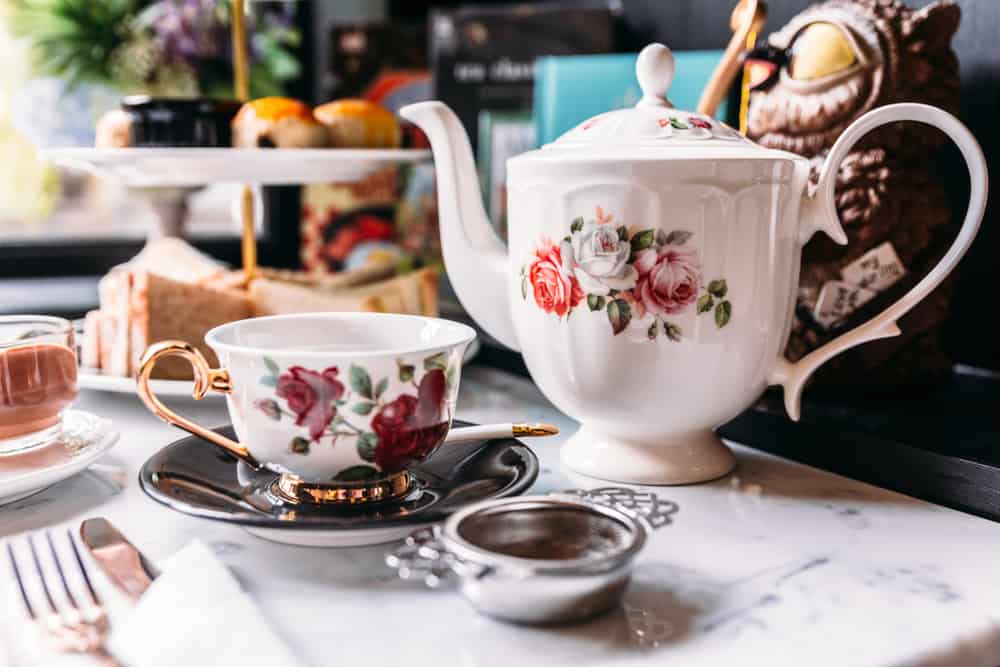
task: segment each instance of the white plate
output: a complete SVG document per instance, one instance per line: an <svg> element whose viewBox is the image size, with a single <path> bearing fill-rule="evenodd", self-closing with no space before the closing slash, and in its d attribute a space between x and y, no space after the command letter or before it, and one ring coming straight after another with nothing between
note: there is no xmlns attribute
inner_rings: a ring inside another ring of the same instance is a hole
<svg viewBox="0 0 1000 667"><path fill-rule="evenodd" d="M91 368L81 367L78 371L78 388L92 390L136 395L136 381L133 377L104 375L100 370ZM179 380L152 379L150 385L155 394L165 397L192 397L193 381ZM205 397L222 398L224 394L209 392Z"/></svg>
<svg viewBox="0 0 1000 667"><path fill-rule="evenodd" d="M131 377L105 375L100 370L81 366L78 370L78 386L83 389L136 395L136 380ZM192 398L193 381L181 380L154 379L149 383L154 393L162 397L183 397ZM464 365L468 363L478 354L480 348L479 339L474 339L467 348L463 360ZM224 398L224 394L213 392L207 392L206 397Z"/></svg>
<svg viewBox="0 0 1000 667"><path fill-rule="evenodd" d="M57 441L22 452L0 456L0 505L18 500L40 491L87 468L114 445L120 437L119 432L113 430L111 421L83 411L67 410L64 414L63 436Z"/></svg>
<svg viewBox="0 0 1000 667"><path fill-rule="evenodd" d="M396 164L423 161L430 158L432 152L421 149L264 149L222 148L122 148L102 149L86 147L48 148L42 155L59 165L113 178L130 187L191 187L219 183L251 183L261 185L281 185L358 180L379 169Z"/></svg>

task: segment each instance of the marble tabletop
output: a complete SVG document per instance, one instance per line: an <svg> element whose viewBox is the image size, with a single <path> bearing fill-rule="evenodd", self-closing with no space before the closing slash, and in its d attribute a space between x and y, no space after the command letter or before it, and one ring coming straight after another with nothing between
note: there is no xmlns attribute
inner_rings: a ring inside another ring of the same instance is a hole
<svg viewBox="0 0 1000 667"><path fill-rule="evenodd" d="M642 554L620 609L581 625L551 628L522 627L479 616L454 590L426 590L416 583L400 581L382 564L386 546L327 549L287 546L260 540L238 527L180 515L146 498L136 480L138 469L148 456L182 434L150 416L135 397L84 391L76 407L112 418L123 436L117 446L94 467L43 492L0 509L0 538L100 514L107 517L154 560L168 556L196 537L208 543L238 577L306 665L338 664L503 666L518 665L720 665L869 666L922 665L994 667L1000 664L1000 525L733 444L739 463L733 474L711 484L654 489L681 506L673 524L654 533ZM577 425L554 409L529 381L475 365L464 372L458 417L481 422L532 420L553 422L563 430L559 437L532 443L543 468L535 487L538 492L607 484L567 474L558 463L560 440L574 432ZM207 401L184 406L191 417L215 426L226 422L223 402Z"/></svg>

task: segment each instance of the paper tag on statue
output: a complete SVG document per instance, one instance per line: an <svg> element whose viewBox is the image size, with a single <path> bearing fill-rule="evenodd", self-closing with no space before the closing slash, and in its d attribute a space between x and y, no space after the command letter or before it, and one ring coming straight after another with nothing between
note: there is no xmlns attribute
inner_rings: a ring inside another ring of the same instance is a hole
<svg viewBox="0 0 1000 667"><path fill-rule="evenodd" d="M901 279L906 273L905 268L890 242L886 242L869 251L841 270L841 278L847 283L878 292L884 291Z"/></svg>
<svg viewBox="0 0 1000 667"><path fill-rule="evenodd" d="M843 281L827 281L820 292L813 314L814 320L827 329L878 295L876 291L853 285Z"/></svg>

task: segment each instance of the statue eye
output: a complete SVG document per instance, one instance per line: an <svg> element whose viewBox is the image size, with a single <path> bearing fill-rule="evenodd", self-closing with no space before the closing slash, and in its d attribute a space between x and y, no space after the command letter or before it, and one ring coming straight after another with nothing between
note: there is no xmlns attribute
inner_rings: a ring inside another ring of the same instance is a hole
<svg viewBox="0 0 1000 667"><path fill-rule="evenodd" d="M845 70L858 61L853 46L843 31L832 23L818 22L809 25L797 35L790 48L788 70L791 77L796 80L815 80Z"/></svg>

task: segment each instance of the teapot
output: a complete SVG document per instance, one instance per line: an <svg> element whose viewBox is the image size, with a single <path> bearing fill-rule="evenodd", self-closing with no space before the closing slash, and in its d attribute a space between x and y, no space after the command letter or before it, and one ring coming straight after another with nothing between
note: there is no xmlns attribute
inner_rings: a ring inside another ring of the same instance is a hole
<svg viewBox="0 0 1000 667"><path fill-rule="evenodd" d="M734 468L735 458L713 430L750 406L769 385L782 385L787 415L798 421L802 388L817 368L840 352L865 342L899 335L897 321L946 278L973 242L984 213L988 184L986 161L973 135L951 114L925 104L899 103L874 109L851 124L831 149L814 186L810 184L810 162L799 155L761 147L713 118L674 109L666 98L675 65L670 49L653 43L639 54L635 71L643 94L636 107L600 113L540 148L507 160L508 245L497 236L485 213L470 144L457 116L440 101L405 106L399 113L426 132L435 159L443 258L457 296L472 318L499 342L521 352L533 380L553 404L582 425L560 450L562 463L578 473L623 483L684 484L719 478ZM970 174L970 204L955 241L937 265L901 298L874 317L793 363L783 357L792 322L803 245L819 230L841 245L848 241L836 214L834 191L839 163L857 141L879 125L912 120L939 127L959 146Z"/></svg>

